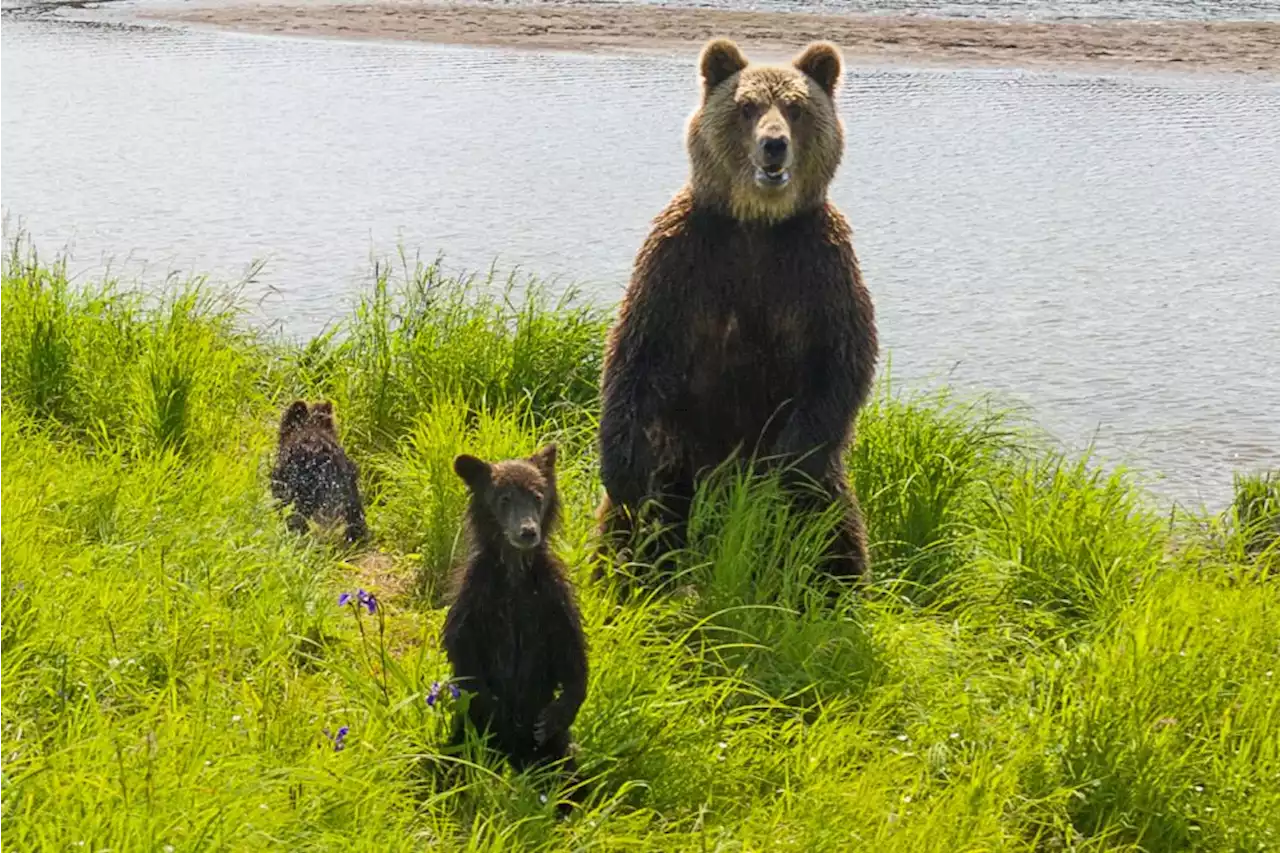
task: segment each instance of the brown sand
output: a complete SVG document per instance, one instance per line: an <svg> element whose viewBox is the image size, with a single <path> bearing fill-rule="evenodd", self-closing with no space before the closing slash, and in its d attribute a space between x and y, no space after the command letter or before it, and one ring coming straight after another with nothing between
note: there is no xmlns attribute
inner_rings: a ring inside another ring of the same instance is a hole
<svg viewBox="0 0 1280 853"><path fill-rule="evenodd" d="M839 44L850 61L914 64L986 65L1276 73L1280 68L1280 23L1153 21L1040 22L855 15L821 15L622 5L604 3L497 5L490 2L444 3L419 0L386 0L279 4L244 1L150 13L154 18L256 32L349 38L396 39L545 50L600 52L695 52L707 38L727 35L763 57L784 55L813 39L829 39Z"/></svg>

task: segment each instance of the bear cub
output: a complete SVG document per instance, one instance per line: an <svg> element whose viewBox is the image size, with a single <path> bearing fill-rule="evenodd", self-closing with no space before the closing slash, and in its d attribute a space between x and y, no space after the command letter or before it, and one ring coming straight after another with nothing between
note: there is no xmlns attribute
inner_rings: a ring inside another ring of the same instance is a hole
<svg viewBox="0 0 1280 853"><path fill-rule="evenodd" d="M297 399L285 410L280 423L277 459L271 477L271 489L274 497L292 510L287 521L289 529L298 533L306 532L309 518L327 524L341 519L345 524L345 539L350 544L366 538L367 530L362 502L358 487L358 470L339 444L332 403L324 401L312 405Z"/></svg>
<svg viewBox="0 0 1280 853"><path fill-rule="evenodd" d="M574 593L563 565L547 544L560 515L555 470L557 447L551 443L530 457L489 464L471 455L458 455L453 468L471 492L467 520L471 552L456 574L452 602L443 630L443 644L459 686L473 693L467 715L477 731L484 733L517 771L562 760L571 778L577 767L570 753L570 728L586 696L588 669L586 642ZM465 721L460 715L455 721L451 746L458 746L465 738Z"/></svg>

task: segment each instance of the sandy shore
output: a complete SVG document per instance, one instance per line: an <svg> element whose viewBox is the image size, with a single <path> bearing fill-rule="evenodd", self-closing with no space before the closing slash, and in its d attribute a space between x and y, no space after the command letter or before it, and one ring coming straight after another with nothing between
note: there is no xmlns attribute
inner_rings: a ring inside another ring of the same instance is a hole
<svg viewBox="0 0 1280 853"><path fill-rule="evenodd" d="M482 1L464 4L399 0L278 4L237 1L198 5L146 13L148 17L252 32L333 37L415 40L440 43L597 52L694 52L710 36L729 36L762 55L783 55L811 39L828 38L841 45L850 61L909 64L981 65L1280 73L1280 23L1160 21L1035 22L852 15L816 15L604 4L564 4L498 5Z"/></svg>

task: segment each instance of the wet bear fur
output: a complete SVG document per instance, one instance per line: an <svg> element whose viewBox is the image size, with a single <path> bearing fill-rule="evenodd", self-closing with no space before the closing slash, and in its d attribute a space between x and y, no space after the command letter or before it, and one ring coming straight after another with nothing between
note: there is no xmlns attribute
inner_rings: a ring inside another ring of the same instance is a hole
<svg viewBox="0 0 1280 853"><path fill-rule="evenodd" d="M279 501L293 508L287 520L288 528L299 533L306 532L309 518L326 524L341 519L345 524L345 539L350 544L366 538L367 530L363 506L358 486L358 469L347 456L339 442L332 403L324 401L312 405L297 399L285 410L280 422L278 451L271 479L272 494Z"/></svg>
<svg viewBox="0 0 1280 853"><path fill-rule="evenodd" d="M563 768L572 776L577 767L571 755L570 728L586 695L588 671L587 648L574 593L561 562L548 546L560 515L555 471L556 445L548 445L531 457L490 464L467 454L456 458L454 468L471 491L466 520L471 553L456 573L451 605L443 630L443 644L459 687L472 692L466 716L477 732L489 734L490 744L505 756L516 771L564 760ZM451 746L458 746L465 738L465 719L456 718Z"/></svg>
<svg viewBox="0 0 1280 853"><path fill-rule="evenodd" d="M834 99L843 64L835 46L812 43L787 66L752 65L732 41L714 40L701 54L702 101L688 123L687 138L692 177L657 218L637 258L618 318L609 335L602 381L601 470L606 497L598 512L606 555L638 540L636 525L644 505L669 529L657 552L681 546L697 479L735 455L783 464L797 499L819 507L837 502L844 511L824 569L836 577L865 580L868 576L866 537L859 507L849 485L844 461L857 413L869 397L879 352L872 302L861 276L847 221L826 196L843 154L844 138ZM652 563L656 553L634 553L632 559Z"/></svg>

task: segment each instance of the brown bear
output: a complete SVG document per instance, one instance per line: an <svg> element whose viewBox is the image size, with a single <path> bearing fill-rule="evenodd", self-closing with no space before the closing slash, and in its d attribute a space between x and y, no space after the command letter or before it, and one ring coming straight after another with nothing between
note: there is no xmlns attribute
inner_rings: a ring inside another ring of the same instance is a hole
<svg viewBox="0 0 1280 853"><path fill-rule="evenodd" d="M861 277L848 223L826 196L843 154L843 130L834 99L843 64L836 46L811 43L789 65L752 65L733 42L721 39L708 42L700 57L702 101L687 125L691 178L659 216L638 255L619 315L608 339L602 383L601 470L606 496L599 515L607 549L633 540L643 504L667 524L666 548L680 545L697 479L737 453L784 466L800 500L843 506L843 517L825 571L840 578L866 579L868 567L864 525L843 464L855 416L870 394L878 353L873 304Z"/></svg>
<svg viewBox="0 0 1280 853"><path fill-rule="evenodd" d="M274 498L293 508L287 522L289 529L299 533L306 531L308 518L327 523L340 519L345 522L345 538L348 543L355 543L368 535L362 502L358 487L358 471L339 443L332 402L323 401L310 406L303 400L295 400L285 411L280 421L278 454L271 478L271 487Z"/></svg>
<svg viewBox="0 0 1280 853"><path fill-rule="evenodd" d="M555 471L557 448L552 443L530 457L491 464L466 454L456 457L454 467L471 492L467 520L471 552L456 574L452 600L443 631L443 643L458 686L472 692L467 717L478 732L486 733L516 771L560 761L571 777L576 768L570 752L570 728L586 696L588 672L587 646L574 593L562 563L548 546L560 513ZM460 716L455 722L451 747L465 739L465 720Z"/></svg>

